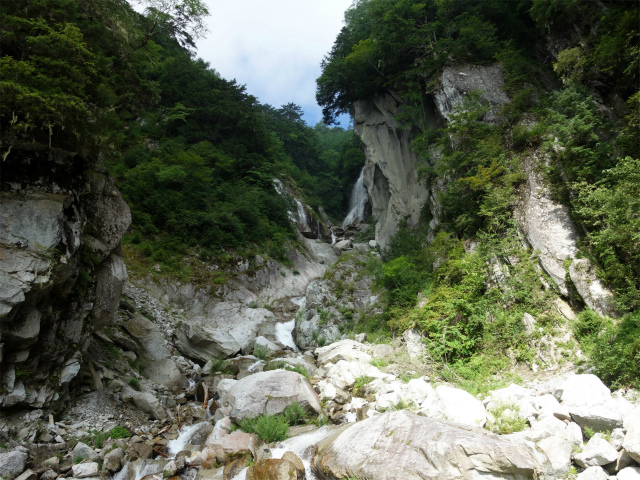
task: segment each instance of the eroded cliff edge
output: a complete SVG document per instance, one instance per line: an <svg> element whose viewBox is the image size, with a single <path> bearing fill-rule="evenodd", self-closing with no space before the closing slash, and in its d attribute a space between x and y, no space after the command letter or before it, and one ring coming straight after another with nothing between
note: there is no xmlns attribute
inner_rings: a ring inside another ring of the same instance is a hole
<svg viewBox="0 0 640 480"><path fill-rule="evenodd" d="M0 177L0 371L2 378L0 401L2 408L25 406L61 408L69 398L69 388L80 380L78 374L89 362L86 353L92 332L105 326L114 315L127 274L120 250L120 240L132 220L129 208L120 195L112 179L99 159L87 159L76 153L40 146L32 148L13 149L2 162Z"/></svg>
<svg viewBox="0 0 640 480"><path fill-rule="evenodd" d="M497 120L499 109L511 101L504 89L504 81L500 63L489 65L461 65L444 67L434 91L424 97L421 127L406 128L397 120L405 106L400 96L392 90L369 100L360 100L354 103L355 129L364 144L366 157L364 180L373 208L373 216L376 221L376 242L385 248L403 220L413 228L422 220L428 219L431 233L437 226L442 213L437 194L450 179L437 177L429 183L419 178L419 168L436 166L439 156L438 148L433 146L429 160L419 157L410 145L421 129L443 127L470 92L475 92L483 103L489 107L483 121L493 123ZM539 147L523 160L526 180L519 190L518 200L513 212L523 243L538 254L540 265L556 286L560 295L572 299L577 296L588 307L603 315L617 316L612 293L600 281L591 262L578 256L578 231L569 214L568 208L552 198L538 167L548 164L548 155Z"/></svg>

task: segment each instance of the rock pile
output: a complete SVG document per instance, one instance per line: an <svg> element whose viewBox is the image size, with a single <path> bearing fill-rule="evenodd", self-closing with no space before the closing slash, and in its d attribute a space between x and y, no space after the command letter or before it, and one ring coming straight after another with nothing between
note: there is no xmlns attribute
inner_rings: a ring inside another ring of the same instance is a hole
<svg viewBox="0 0 640 480"><path fill-rule="evenodd" d="M0 470L6 477L19 479L88 478L117 474L118 480L130 480L174 477L206 479L335 479L348 477L386 479L464 479L484 475L516 480L527 478L630 479L640 476L640 408L636 392L610 392L596 376L588 374L557 377L527 387L515 385L493 391L481 399L448 385L433 385L428 377L400 378L375 360L383 357L392 360L407 346L372 345L347 339L302 353L255 340L253 350L226 362L211 362L203 368L184 359L170 357L186 378L198 378L198 385L178 394L171 390L173 402L159 401L163 387L145 380L145 392L135 392L129 401L122 390L105 396L116 379L105 382L104 402L93 405L104 412L100 445L86 420L79 420L83 408L75 406L76 422L52 422L46 430L62 442L36 447L10 446L0 457ZM266 444L255 434L233 429L242 419L277 414L297 402L317 424L328 421L335 426L320 428L312 425L290 428L290 435L301 435L281 444ZM146 417L137 419L124 411L136 404ZM71 449L68 441L74 436L82 439ZM127 424L128 429L114 428L116 424ZM192 376L189 369L201 376Z"/></svg>

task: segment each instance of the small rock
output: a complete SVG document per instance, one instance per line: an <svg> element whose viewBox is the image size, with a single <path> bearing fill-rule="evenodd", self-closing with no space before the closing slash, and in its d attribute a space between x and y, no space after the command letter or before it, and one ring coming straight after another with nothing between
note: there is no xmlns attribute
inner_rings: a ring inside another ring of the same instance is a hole
<svg viewBox="0 0 640 480"><path fill-rule="evenodd" d="M98 457L94 449L82 442L78 442L74 448L72 452L72 457L74 460L78 458L83 459L81 460L87 459L94 460Z"/></svg>
<svg viewBox="0 0 640 480"><path fill-rule="evenodd" d="M28 457L26 453L18 451L11 451L13 452L0 453L0 477L15 478L24 471L26 462Z"/></svg>
<svg viewBox="0 0 640 480"><path fill-rule="evenodd" d="M617 476L617 480L640 480L640 467L626 467L618 472L616 476Z"/></svg>
<svg viewBox="0 0 640 480"><path fill-rule="evenodd" d="M36 480L38 479L38 475L33 470L29 469L28 469L16 478L15 480Z"/></svg>
<svg viewBox="0 0 640 480"><path fill-rule="evenodd" d="M591 466L582 472L577 476L577 480L608 480L608 475L601 467L597 466Z"/></svg>
<svg viewBox="0 0 640 480"><path fill-rule="evenodd" d="M48 469L43 472L40 477L40 480L53 480L57 479L58 475L54 470Z"/></svg>
<svg viewBox="0 0 640 480"><path fill-rule="evenodd" d="M599 466L608 464L617 460L618 456L618 452L599 434L595 434L589 441L582 452L575 455L574 460L580 467L585 468L593 466Z"/></svg>
<svg viewBox="0 0 640 480"><path fill-rule="evenodd" d="M103 467L112 473L117 471L121 469L123 464L124 456L124 450L121 448L116 448L105 455L103 465Z"/></svg>
<svg viewBox="0 0 640 480"><path fill-rule="evenodd" d="M77 464L72 466L72 471L74 478L78 479L82 478L99 476L99 464L95 462L89 462L87 463L83 463Z"/></svg>
<svg viewBox="0 0 640 480"><path fill-rule="evenodd" d="M367 339L366 333L358 333L360 334L356 334L354 338L356 342L364 343Z"/></svg>

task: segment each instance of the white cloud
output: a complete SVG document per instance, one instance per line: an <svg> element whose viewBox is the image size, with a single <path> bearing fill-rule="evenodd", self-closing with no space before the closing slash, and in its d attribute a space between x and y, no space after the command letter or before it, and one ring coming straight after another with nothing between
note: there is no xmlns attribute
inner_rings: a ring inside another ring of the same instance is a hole
<svg viewBox="0 0 640 480"><path fill-rule="evenodd" d="M207 5L211 14L207 21L209 32L206 38L197 42L197 55L206 61L226 79L235 79L241 84L246 84L248 93L257 97L261 103L267 103L275 107L291 102L301 105L305 112L305 119L311 126L321 119L321 110L315 101L316 79L320 74L320 61L330 50L336 37L343 25L343 12L351 5L351 0L207 0Z"/></svg>

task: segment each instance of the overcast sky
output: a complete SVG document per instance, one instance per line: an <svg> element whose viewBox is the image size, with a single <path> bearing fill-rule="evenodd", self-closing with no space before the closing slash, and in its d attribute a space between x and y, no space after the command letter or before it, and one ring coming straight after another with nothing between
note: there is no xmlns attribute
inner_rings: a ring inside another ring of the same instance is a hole
<svg viewBox="0 0 640 480"><path fill-rule="evenodd" d="M320 63L324 55L329 52L336 37L343 25L344 12L353 0L205 0L210 12L207 22L209 30L207 37L197 42L197 55L206 61L227 80L235 79L241 84L245 84L248 93L257 97L259 101L277 107L292 102L301 106L305 113L304 120L312 126L321 119L321 109L315 101L316 79L320 73ZM340 121L345 128L350 120L345 115Z"/></svg>

